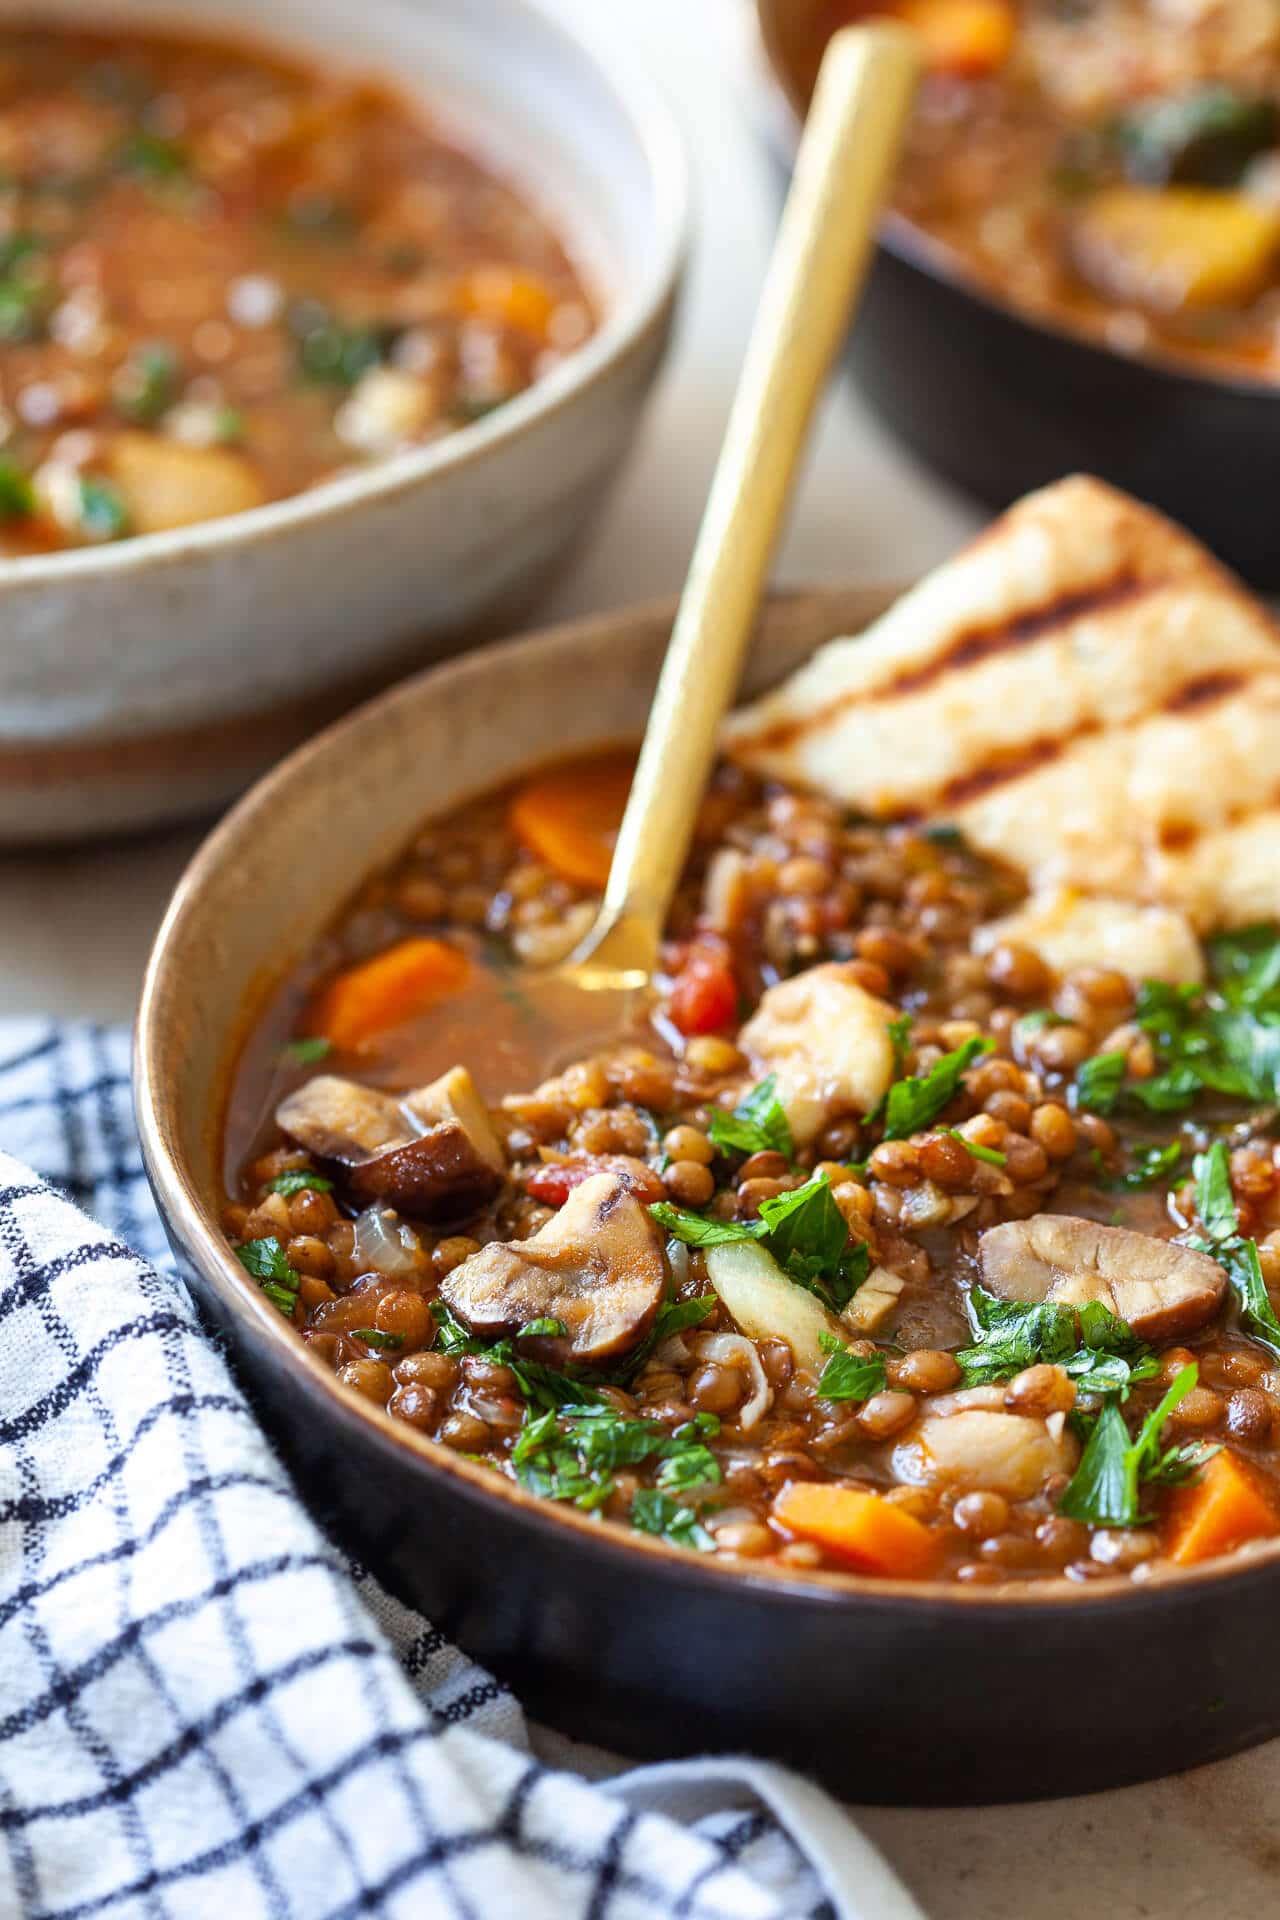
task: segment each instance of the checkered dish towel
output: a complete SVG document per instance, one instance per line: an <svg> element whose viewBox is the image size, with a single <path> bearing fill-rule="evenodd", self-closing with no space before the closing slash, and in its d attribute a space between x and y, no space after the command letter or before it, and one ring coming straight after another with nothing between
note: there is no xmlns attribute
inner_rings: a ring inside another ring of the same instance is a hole
<svg viewBox="0 0 1280 1920"><path fill-rule="evenodd" d="M514 1698L338 1552L313 1525L176 1278L146 1188L130 1110L128 1037L119 1031L0 1023L0 1916L36 1920L330 1920L359 1915L458 1920L922 1920L919 1910L851 1821L821 1791L768 1763L712 1760L614 1772L595 1784L546 1760L555 1743L529 1732Z"/></svg>

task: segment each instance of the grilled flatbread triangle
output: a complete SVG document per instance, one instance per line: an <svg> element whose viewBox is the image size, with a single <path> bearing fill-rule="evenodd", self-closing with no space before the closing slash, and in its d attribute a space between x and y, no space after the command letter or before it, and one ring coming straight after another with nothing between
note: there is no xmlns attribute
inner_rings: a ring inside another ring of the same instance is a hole
<svg viewBox="0 0 1280 1920"><path fill-rule="evenodd" d="M1081 894L1171 909L1200 931L1280 916L1280 630L1262 605L1195 540L1158 514L1096 480L1078 475L1024 498L974 543L911 590L862 636L832 642L778 689L730 718L725 734L729 756L758 773L819 789L875 817L954 822L975 848L1014 864L1045 897L1037 910L1060 926Z"/></svg>

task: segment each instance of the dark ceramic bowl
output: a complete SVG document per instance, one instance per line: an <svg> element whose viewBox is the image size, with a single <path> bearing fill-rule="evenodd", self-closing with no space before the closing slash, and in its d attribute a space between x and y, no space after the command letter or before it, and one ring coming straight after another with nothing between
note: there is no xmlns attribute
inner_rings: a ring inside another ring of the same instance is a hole
<svg viewBox="0 0 1280 1920"><path fill-rule="evenodd" d="M997 508L1071 471L1089 471L1149 502L1189 528L1256 587L1280 588L1280 537L1273 505L1280 487L1280 385L1191 370L1170 356L1124 354L1018 310L966 276L962 266L900 216L886 219L849 348L849 361L863 398L892 431L933 468ZM770 66L757 77L766 94L759 115L781 183L788 178L799 122L791 104L807 98L817 16L835 13L828 0L758 0Z"/></svg>
<svg viewBox="0 0 1280 1920"><path fill-rule="evenodd" d="M152 954L139 1019L135 1095L147 1169L173 1244L207 1319L220 1331L308 1505L384 1582L515 1687L535 1715L569 1733L639 1757L742 1749L787 1760L862 1801L968 1803L1099 1789L1204 1762L1280 1732L1280 1557L1273 1551L1139 1586L1108 1577L1089 1587L957 1589L819 1575L803 1579L723 1567L535 1497L397 1423L340 1386L246 1278L217 1229L224 1101L241 1040L284 976L371 868L394 857L424 819L513 776L534 761L637 735L643 723L670 621L669 607L606 615L440 667L367 706L294 755L248 795L205 843L179 888ZM866 589L776 600L765 617L749 684L759 690L833 634L859 630L890 598Z"/></svg>

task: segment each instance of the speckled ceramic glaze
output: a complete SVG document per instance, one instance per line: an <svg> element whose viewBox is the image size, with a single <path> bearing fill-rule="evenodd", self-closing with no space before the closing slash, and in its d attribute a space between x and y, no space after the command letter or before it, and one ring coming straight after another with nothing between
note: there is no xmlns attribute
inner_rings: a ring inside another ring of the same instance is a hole
<svg viewBox="0 0 1280 1920"><path fill-rule="evenodd" d="M243 0L43 0L41 19L149 23L262 36L347 66L390 71L502 168L510 168L567 237L606 310L599 333L532 389L466 431L321 489L219 522L106 546L0 563L0 846L134 828L213 808L342 707L407 670L509 626L573 553L628 446L665 348L683 258L686 187L681 149L665 112L622 55L582 45L529 0L298 0L278 10ZM30 14L29 0L0 0L0 17Z"/></svg>
<svg viewBox="0 0 1280 1920"><path fill-rule="evenodd" d="M859 1800L969 1803L1094 1789L1157 1775L1221 1756L1280 1732L1279 1554L1213 1564L1149 1586L1108 1578L1083 1590L1047 1580L1028 1590L876 1582L725 1567L536 1497L403 1425L340 1386L244 1275L217 1229L222 1108L238 1047L254 1014L371 868L394 857L421 823L540 760L639 735L671 616L653 607L603 617L451 662L375 701L291 757L236 807L197 855L176 895L151 960L140 1013L135 1086L144 1157L175 1250L208 1320L220 1330L305 1498L325 1523L393 1588L518 1689L531 1712L577 1736L641 1756L748 1749L790 1760ZM887 605L887 595L865 590L797 596L772 603L751 668L752 691L787 671L826 637L858 629Z"/></svg>

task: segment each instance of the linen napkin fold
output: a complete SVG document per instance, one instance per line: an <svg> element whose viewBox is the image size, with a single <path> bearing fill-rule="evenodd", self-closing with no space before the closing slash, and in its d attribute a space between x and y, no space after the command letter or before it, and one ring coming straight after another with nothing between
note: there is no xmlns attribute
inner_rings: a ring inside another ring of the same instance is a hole
<svg viewBox="0 0 1280 1920"><path fill-rule="evenodd" d="M594 1784L539 1757L515 1698L339 1552L314 1526L173 1273L133 1135L127 1034L25 1021L0 1025L0 1915L30 1919L341 1920L354 1915L479 1920L923 1920L918 1907L846 1815L820 1789L769 1763L718 1759L620 1771Z"/></svg>

